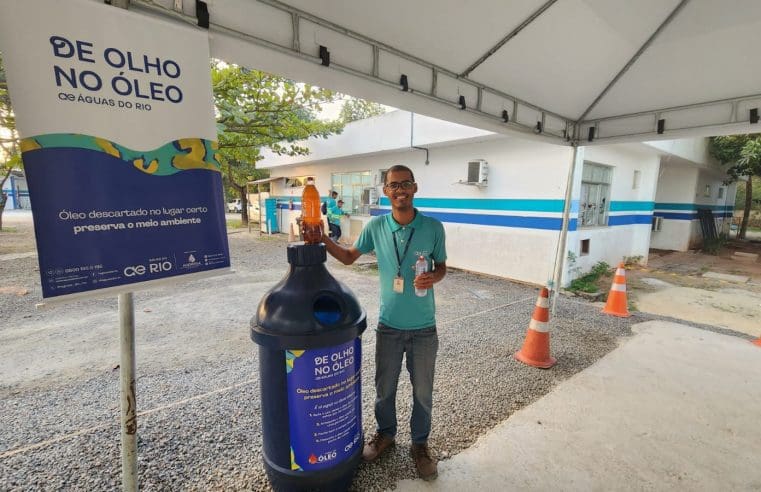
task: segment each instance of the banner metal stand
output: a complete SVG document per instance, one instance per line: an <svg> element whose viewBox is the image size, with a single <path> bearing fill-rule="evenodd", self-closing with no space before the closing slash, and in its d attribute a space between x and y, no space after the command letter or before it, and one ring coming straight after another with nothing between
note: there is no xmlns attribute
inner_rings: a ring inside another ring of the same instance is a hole
<svg viewBox="0 0 761 492"><path fill-rule="evenodd" d="M118 298L120 325L120 370L121 432L121 451L123 490L127 492L137 491L137 478L138 474L137 465L137 421L136 398L136 383L135 340L134 305L133 292L119 294Z"/></svg>

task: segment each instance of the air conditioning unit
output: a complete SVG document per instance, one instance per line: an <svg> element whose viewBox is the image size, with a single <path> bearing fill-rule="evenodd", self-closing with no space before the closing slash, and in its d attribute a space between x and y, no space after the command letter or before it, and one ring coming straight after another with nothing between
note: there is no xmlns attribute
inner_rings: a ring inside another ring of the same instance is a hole
<svg viewBox="0 0 761 492"><path fill-rule="evenodd" d="M663 217L655 216L652 217L652 222L651 231L661 231L662 229Z"/></svg>
<svg viewBox="0 0 761 492"><path fill-rule="evenodd" d="M488 165L487 161L480 159L468 162L468 167L467 184L482 186L486 186L488 183Z"/></svg>

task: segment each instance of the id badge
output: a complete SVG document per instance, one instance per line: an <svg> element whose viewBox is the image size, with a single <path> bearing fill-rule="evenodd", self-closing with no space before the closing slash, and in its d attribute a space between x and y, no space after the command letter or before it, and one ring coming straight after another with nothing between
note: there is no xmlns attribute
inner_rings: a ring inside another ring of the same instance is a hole
<svg viewBox="0 0 761 492"><path fill-rule="evenodd" d="M393 283L393 291L396 293L403 293L404 289L404 281L403 277L395 277Z"/></svg>

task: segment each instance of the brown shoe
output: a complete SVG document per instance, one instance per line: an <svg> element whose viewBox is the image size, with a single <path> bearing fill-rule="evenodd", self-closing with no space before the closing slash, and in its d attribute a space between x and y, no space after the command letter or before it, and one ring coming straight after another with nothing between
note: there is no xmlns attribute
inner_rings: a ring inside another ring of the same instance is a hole
<svg viewBox="0 0 761 492"><path fill-rule="evenodd" d="M426 481L434 480L437 476L437 463L436 459L432 457L427 444L412 444L410 452L416 466L419 476Z"/></svg>
<svg viewBox="0 0 761 492"><path fill-rule="evenodd" d="M371 462L378 458L384 451L395 444L394 438L377 432L371 439L371 440L364 445L362 456L363 460L367 462Z"/></svg>

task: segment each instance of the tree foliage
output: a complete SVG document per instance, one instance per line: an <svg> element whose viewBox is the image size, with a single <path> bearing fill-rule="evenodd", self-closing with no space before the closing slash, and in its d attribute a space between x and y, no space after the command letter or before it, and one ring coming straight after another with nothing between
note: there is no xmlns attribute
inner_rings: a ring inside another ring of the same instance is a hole
<svg viewBox="0 0 761 492"><path fill-rule="evenodd" d="M378 103L361 99L349 98L343 103L339 118L345 125L351 122L375 116L386 113L383 106Z"/></svg>
<svg viewBox="0 0 761 492"><path fill-rule="evenodd" d="M761 177L753 177L753 182L752 187L753 191L752 198L752 210L761 211ZM745 188L744 187L738 187L735 202L735 207L739 209L744 207L746 196Z"/></svg>
<svg viewBox="0 0 761 492"><path fill-rule="evenodd" d="M712 137L710 141L709 148L710 154L723 164L728 165L727 173L733 181L741 177L747 177L745 184L745 203L742 222L738 236L744 239L748 225L753 195L753 176L761 176L761 134L739 135Z"/></svg>
<svg viewBox="0 0 761 492"><path fill-rule="evenodd" d="M256 168L256 163L263 158L262 151L266 148L279 155L306 155L310 150L297 142L312 137L327 137L342 130L343 121L322 121L315 117L324 104L332 101L337 97L332 91L297 82L256 70L251 70L218 62L212 62L211 72L219 143L219 155L226 184L241 198L243 223L248 222L246 187L247 181L266 177L267 173Z"/></svg>
<svg viewBox="0 0 761 492"><path fill-rule="evenodd" d="M19 137L16 128L16 123L8 91L2 55L0 52L0 191L13 170L21 166L20 143ZM0 230L2 227L2 216L7 200L6 194L0 192Z"/></svg>

